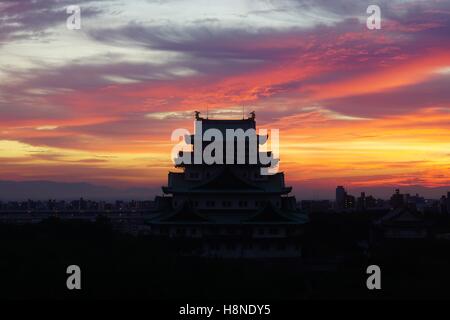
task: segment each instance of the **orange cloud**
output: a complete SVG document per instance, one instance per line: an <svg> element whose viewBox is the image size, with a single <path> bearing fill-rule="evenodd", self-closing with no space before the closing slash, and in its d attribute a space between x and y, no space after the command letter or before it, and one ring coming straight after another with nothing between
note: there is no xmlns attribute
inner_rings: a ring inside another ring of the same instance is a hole
<svg viewBox="0 0 450 320"><path fill-rule="evenodd" d="M436 71L446 66L450 65L450 53L446 50L440 50L431 53L424 57L416 58L414 60L401 63L399 65L379 66L379 71L374 71L370 74L366 74L352 79L320 86L311 86L307 89L313 91L312 98L317 99L322 99L337 98L347 96L353 96L383 91L399 87L413 84L421 82L435 75Z"/></svg>

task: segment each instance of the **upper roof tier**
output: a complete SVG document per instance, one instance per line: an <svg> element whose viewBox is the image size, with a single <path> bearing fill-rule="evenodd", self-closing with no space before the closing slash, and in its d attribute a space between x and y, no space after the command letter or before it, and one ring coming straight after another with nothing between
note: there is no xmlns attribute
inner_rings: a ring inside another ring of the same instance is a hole
<svg viewBox="0 0 450 320"><path fill-rule="evenodd" d="M256 123L254 119L249 118L249 119L238 120L218 119L201 119L203 132L209 129L217 129L221 131L225 136L226 129L231 129L235 130L240 129L246 130L251 129L256 129Z"/></svg>
<svg viewBox="0 0 450 320"><path fill-rule="evenodd" d="M227 129L234 129L232 130L240 129L244 130L252 129L256 129L255 112L251 112L249 117L245 119L212 119L204 118L200 116L200 112L196 111L195 114L195 119L201 122L202 126L202 133L209 129L217 129L221 131L225 135Z"/></svg>
<svg viewBox="0 0 450 320"><path fill-rule="evenodd" d="M250 112L251 117L240 119L211 119L200 117L200 113L196 110L195 115L196 122L195 123L195 134L201 133L201 136L203 136L207 130L214 129L219 130L225 142L227 135L227 130L231 130L233 132L237 132L241 129L244 134L252 134L248 130L253 130L253 134L257 140L260 144L264 144L268 138L268 134L262 135L256 133L256 129L255 112ZM194 144L194 134L185 136L185 141L191 141L187 144Z"/></svg>

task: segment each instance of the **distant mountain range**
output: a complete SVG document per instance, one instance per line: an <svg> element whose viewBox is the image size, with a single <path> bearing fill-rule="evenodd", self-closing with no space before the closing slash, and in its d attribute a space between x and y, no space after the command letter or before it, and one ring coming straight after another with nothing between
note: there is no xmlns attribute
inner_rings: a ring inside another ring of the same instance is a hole
<svg viewBox="0 0 450 320"><path fill-rule="evenodd" d="M96 200L153 200L154 196L161 193L161 187L135 188L117 188L81 182L79 183L70 183L46 181L0 181L0 200L6 201L11 200L27 200L25 199L42 200L54 199L63 200L72 200L82 198Z"/></svg>
<svg viewBox="0 0 450 320"><path fill-rule="evenodd" d="M57 199L66 200L72 200L82 198L96 200L153 200L154 196L162 194L160 186L139 187L127 188L119 188L82 182L72 183L45 181L4 181L0 180L0 200L6 201L11 200L24 200L28 199L39 200ZM295 194L298 200L310 199L314 200L335 198L335 186L330 186L327 190L315 188L316 187L293 183L293 194ZM446 194L450 190L450 186L433 188L429 188L422 186L404 186L399 188L401 193L409 193L413 195L417 193L426 198L430 198L437 199ZM347 191L354 196L359 196L362 191L366 192L366 195L372 195L378 198L389 199L394 192L395 186L352 188L348 188Z"/></svg>

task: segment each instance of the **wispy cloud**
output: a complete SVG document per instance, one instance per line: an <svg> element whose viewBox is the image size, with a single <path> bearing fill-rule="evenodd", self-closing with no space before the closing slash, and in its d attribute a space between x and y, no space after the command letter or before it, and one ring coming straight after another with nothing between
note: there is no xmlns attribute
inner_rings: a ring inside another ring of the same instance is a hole
<svg viewBox="0 0 450 320"><path fill-rule="evenodd" d="M260 126L282 129L282 157L292 179L343 179L346 175L351 182L370 175L367 184L390 180L400 183L442 184L446 180L438 176L449 168L448 158L440 150L447 147L450 100L449 52L450 8L448 1L378 1L382 11L382 30L368 30L365 25L367 3L363 1L290 0L274 1L231 1L213 5L206 1L77 1L82 9L83 26L81 30L67 30L65 6L74 3L64 0L22 1L2 0L0 5L0 147L7 149L8 161L0 170L1 175L17 178L35 176L59 179L76 175L86 169L86 180L144 182L144 177L161 184L169 164L171 130L180 127L191 128L194 109L216 118L240 116L255 109ZM27 150L47 151L48 156L33 156ZM114 157L99 161L96 155L100 153ZM151 178L145 173L151 166ZM123 166L133 167L127 173ZM409 180L414 174L421 178Z"/></svg>

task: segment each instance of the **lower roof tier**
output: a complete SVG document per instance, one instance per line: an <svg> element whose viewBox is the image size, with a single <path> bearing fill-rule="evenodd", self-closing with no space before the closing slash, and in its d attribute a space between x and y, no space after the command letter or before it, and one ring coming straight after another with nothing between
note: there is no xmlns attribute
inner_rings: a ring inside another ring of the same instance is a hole
<svg viewBox="0 0 450 320"><path fill-rule="evenodd" d="M184 189L178 188L162 187L163 192L166 194L171 194L175 195L178 194L185 194L198 195L205 194L212 195L210 194L220 195L224 194L231 195L252 194L265 195L263 194L272 195L283 195L288 194L292 191L292 187L285 187L279 190L269 190L271 191L266 190L248 189L249 190L241 189L232 189L234 188L217 190L215 189Z"/></svg>
<svg viewBox="0 0 450 320"><path fill-rule="evenodd" d="M219 167L216 171L206 174L201 178L192 180L187 177L188 173L169 173L169 180L168 186L163 186L163 191L167 194L212 194L239 194L243 193L252 194L286 194L291 191L291 187L286 187L284 183L284 176L282 172L277 173L273 175L254 179L250 178L251 171L245 171L241 172L230 167Z"/></svg>

